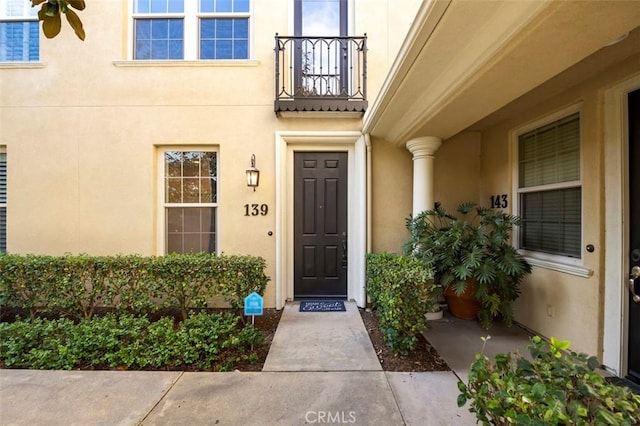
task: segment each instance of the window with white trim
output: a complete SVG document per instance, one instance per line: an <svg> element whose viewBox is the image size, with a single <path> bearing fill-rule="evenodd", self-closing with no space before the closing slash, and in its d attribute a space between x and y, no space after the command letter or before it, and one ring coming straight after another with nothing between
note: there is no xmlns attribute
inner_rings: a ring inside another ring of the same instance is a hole
<svg viewBox="0 0 640 426"><path fill-rule="evenodd" d="M32 8L30 2L25 0L0 0L0 62L20 62L39 61L39 27L37 15L37 8Z"/></svg>
<svg viewBox="0 0 640 426"><path fill-rule="evenodd" d="M521 134L518 137L518 156L517 179L518 214L523 222L518 235L518 248L526 251L573 258L581 258L582 220L582 203L580 153L580 113L575 113Z"/></svg>
<svg viewBox="0 0 640 426"><path fill-rule="evenodd" d="M232 60L249 58L249 36L250 0L134 0L133 17L133 60Z"/></svg>
<svg viewBox="0 0 640 426"><path fill-rule="evenodd" d="M217 252L217 226L216 222L218 170L217 161L217 153L210 151L182 151L172 150L163 152L164 166L164 181L165 253Z"/></svg>
<svg viewBox="0 0 640 426"><path fill-rule="evenodd" d="M0 147L0 252L6 252L7 228L7 162L6 151L4 147Z"/></svg>

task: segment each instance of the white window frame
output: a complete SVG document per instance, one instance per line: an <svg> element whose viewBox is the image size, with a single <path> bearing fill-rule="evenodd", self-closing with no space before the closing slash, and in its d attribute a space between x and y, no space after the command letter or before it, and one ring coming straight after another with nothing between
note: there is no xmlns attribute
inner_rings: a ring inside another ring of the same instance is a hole
<svg viewBox="0 0 640 426"><path fill-rule="evenodd" d="M520 194L545 190L572 188L581 188L583 195L581 199L581 254L580 258L529 250L519 249L520 243L520 237L519 232L513 232L513 245L532 265L583 277L591 277L592 271L584 267L584 254L583 250L584 232L584 216L583 165L583 129L584 125L582 111L582 102L558 111L529 123L510 132L510 144L512 148L512 174L513 210L514 214L520 216ZM521 135L569 116L576 113L580 113L580 180L523 188L519 188L519 139Z"/></svg>
<svg viewBox="0 0 640 426"><path fill-rule="evenodd" d="M7 182L5 182L7 191L7 197L5 201L6 202L0 202L0 208L4 208L5 210L5 218L8 219L7 211L8 209L8 172L6 178ZM7 152L6 147L7 146L0 146L0 154L4 154L5 156L5 161L7 164L7 169L8 167L8 161L6 157ZM8 245L7 237L8 231L7 233L8 227L8 221L7 219L4 237L5 247L9 246Z"/></svg>
<svg viewBox="0 0 640 426"><path fill-rule="evenodd" d="M167 220L166 209L173 207L213 207L216 211L216 217L215 221L216 233L216 249L215 254L219 255L221 252L219 242L220 242L219 211L220 189L219 181L220 171L220 158L219 149L210 145L204 146L190 145L186 146L176 145L165 145L157 147L157 169L158 173L157 178L158 195L157 222L157 244L156 251L158 255L162 255L167 254ZM211 152L216 153L217 186L216 191L216 203L167 203L165 199L165 153L173 151L188 152Z"/></svg>
<svg viewBox="0 0 640 426"><path fill-rule="evenodd" d="M201 13L198 11L199 7L199 0L184 0L184 13L135 13L135 0L129 0L129 25L130 27L128 44L129 48L128 56L128 60L138 62L184 62L188 61L209 62L237 62L242 63L252 60L253 54L253 19L251 19L253 12L253 4L255 0L250 0L249 7L249 12L237 13ZM135 48L135 23L136 19L155 19L170 19L174 18L183 19L184 23L184 44L183 48L184 56L182 60L138 60L134 58ZM200 53L200 18L247 18L249 22L248 59L207 59L203 60L199 59Z"/></svg>
<svg viewBox="0 0 640 426"><path fill-rule="evenodd" d="M0 0L0 22L38 22L38 18L37 13L40 7L31 7L31 3L27 0L23 0L23 13L20 15L6 15L4 6L7 4L4 0ZM14 63L25 64L37 64L40 60L40 43L38 46L38 60L3 61L0 61L0 64Z"/></svg>

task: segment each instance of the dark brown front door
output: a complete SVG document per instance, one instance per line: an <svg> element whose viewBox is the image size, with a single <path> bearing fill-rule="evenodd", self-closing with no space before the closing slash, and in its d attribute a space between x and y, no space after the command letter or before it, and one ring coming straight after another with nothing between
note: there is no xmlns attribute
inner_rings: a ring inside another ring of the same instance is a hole
<svg viewBox="0 0 640 426"><path fill-rule="evenodd" d="M630 208L629 235L629 262L630 268L629 279L634 279L635 293L640 296L640 277L635 276L640 274L640 89L628 94L629 128L629 204ZM640 302L634 301L630 295L629 300L628 331L628 379L640 384Z"/></svg>
<svg viewBox="0 0 640 426"><path fill-rule="evenodd" d="M294 298L346 298L347 292L347 152L296 152L294 158Z"/></svg>

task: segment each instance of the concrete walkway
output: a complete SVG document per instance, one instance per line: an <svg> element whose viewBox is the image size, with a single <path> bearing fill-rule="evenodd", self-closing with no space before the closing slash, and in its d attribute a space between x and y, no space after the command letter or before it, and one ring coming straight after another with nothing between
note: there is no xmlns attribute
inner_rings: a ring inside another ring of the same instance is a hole
<svg viewBox="0 0 640 426"><path fill-rule="evenodd" d="M347 312L315 313L299 313L297 303L286 306L263 372L203 373L158 372L0 370L0 425L182 425L292 425L315 424L406 425L474 425L476 419L465 409L457 409L457 373L465 376L477 345L470 344L488 333L473 322L447 319L434 322L426 336L456 372L396 373L382 371L367 335L355 304L348 303ZM526 339L526 333L514 326L507 333L491 329L492 343L501 342L512 350Z"/></svg>
<svg viewBox="0 0 640 426"><path fill-rule="evenodd" d="M361 318L356 304L352 302L345 302L346 312L299 312L299 303L288 304L284 310L264 366L262 371L382 371L381 367Z"/></svg>

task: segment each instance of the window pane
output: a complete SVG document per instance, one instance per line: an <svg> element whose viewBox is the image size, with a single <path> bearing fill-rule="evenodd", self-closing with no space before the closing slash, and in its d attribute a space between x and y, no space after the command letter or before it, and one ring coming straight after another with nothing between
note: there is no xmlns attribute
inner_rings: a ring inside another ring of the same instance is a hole
<svg viewBox="0 0 640 426"><path fill-rule="evenodd" d="M217 156L215 152L186 152L166 151L164 155L165 199L166 203L217 203Z"/></svg>
<svg viewBox="0 0 640 426"><path fill-rule="evenodd" d="M200 36L201 40L204 39L212 39L214 38L214 34L215 22L213 19L202 19L200 22Z"/></svg>
<svg viewBox="0 0 640 426"><path fill-rule="evenodd" d="M184 233L196 233L201 231L200 212L200 208L187 208L183 209L184 214Z"/></svg>
<svg viewBox="0 0 640 426"><path fill-rule="evenodd" d="M166 188L165 201L169 203L182 203L182 178L167 178L165 182Z"/></svg>
<svg viewBox="0 0 640 426"><path fill-rule="evenodd" d="M0 61L39 61L39 29L37 21L16 21L14 22L0 22Z"/></svg>
<svg viewBox="0 0 640 426"><path fill-rule="evenodd" d="M580 180L580 127L579 114L577 113L522 135L519 138L519 187L521 188Z"/></svg>
<svg viewBox="0 0 640 426"><path fill-rule="evenodd" d="M180 13L184 12L184 0L169 0L168 8L168 12L173 13ZM188 1L192 1L194 0L190 0Z"/></svg>
<svg viewBox="0 0 640 426"><path fill-rule="evenodd" d="M200 4L199 8L200 12L209 13L214 12L214 0L200 0Z"/></svg>
<svg viewBox="0 0 640 426"><path fill-rule="evenodd" d="M302 0L302 36L340 36L340 0Z"/></svg>
<svg viewBox="0 0 640 426"><path fill-rule="evenodd" d="M140 13L149 13L151 9L151 0L137 0L135 3L135 12Z"/></svg>
<svg viewBox="0 0 640 426"><path fill-rule="evenodd" d="M217 19L208 18L201 19L200 30L200 59L247 59L249 56L248 23L248 19Z"/></svg>
<svg viewBox="0 0 640 426"><path fill-rule="evenodd" d="M168 59L168 44L167 40L152 40L151 45L152 59Z"/></svg>
<svg viewBox="0 0 640 426"><path fill-rule="evenodd" d="M222 40L224 41L218 41L215 43L216 59L233 59L232 52L232 41Z"/></svg>
<svg viewBox="0 0 640 426"><path fill-rule="evenodd" d="M7 170L6 153L0 153L0 204L7 204Z"/></svg>
<svg viewBox="0 0 640 426"><path fill-rule="evenodd" d="M169 55L168 59L182 59L184 56L183 43L180 39L180 41L169 41Z"/></svg>
<svg viewBox="0 0 640 426"><path fill-rule="evenodd" d="M6 252L6 232L7 228L6 213L6 207L0 207L0 252Z"/></svg>
<svg viewBox="0 0 640 426"><path fill-rule="evenodd" d="M581 254L581 188L570 188L566 189L524 193L520 195L520 213L523 223L520 229L520 248L580 258Z"/></svg>
<svg viewBox="0 0 640 426"><path fill-rule="evenodd" d="M233 35L233 25L231 19L216 19L216 26L215 37L219 39L224 38L230 39Z"/></svg>
<svg viewBox="0 0 640 426"><path fill-rule="evenodd" d="M169 233L175 233L182 232L184 229L183 220L184 222L183 213L183 209L179 208L172 208L167 210L167 229Z"/></svg>
<svg viewBox="0 0 640 426"><path fill-rule="evenodd" d="M136 46L135 59L183 59L183 43L184 25L182 19L136 19Z"/></svg>
<svg viewBox="0 0 640 426"><path fill-rule="evenodd" d="M168 11L168 7L167 0L151 0L151 13L165 13Z"/></svg>
<svg viewBox="0 0 640 426"><path fill-rule="evenodd" d="M234 0L234 4L233 8L234 12L249 12L249 0Z"/></svg>
<svg viewBox="0 0 640 426"><path fill-rule="evenodd" d="M192 177L200 175L200 160L201 152L184 152L183 155L183 176L190 176Z"/></svg>
<svg viewBox="0 0 640 426"><path fill-rule="evenodd" d="M199 195L199 178L183 178L182 183L182 187L183 203L196 203L200 202Z"/></svg>
<svg viewBox="0 0 640 426"><path fill-rule="evenodd" d="M227 12L232 12L232 0L216 0L216 12L220 13Z"/></svg>
<svg viewBox="0 0 640 426"><path fill-rule="evenodd" d="M153 39L167 39L169 35L169 20L151 20L151 35Z"/></svg>
<svg viewBox="0 0 640 426"><path fill-rule="evenodd" d="M215 238L216 232L216 210L214 207L194 208L171 207L166 209L167 221L167 252L185 253L196 252L216 252Z"/></svg>
<svg viewBox="0 0 640 426"><path fill-rule="evenodd" d="M32 8L30 1L20 0L0 0L0 18L11 17L36 17L39 9L38 7Z"/></svg>
<svg viewBox="0 0 640 426"><path fill-rule="evenodd" d="M6 214L7 192L7 168L6 153L0 153L0 252L6 252L6 233L7 229Z"/></svg>
<svg viewBox="0 0 640 426"><path fill-rule="evenodd" d="M247 43L243 41L235 41L234 44L233 58L236 59L248 59L248 53L247 49L248 47Z"/></svg>
<svg viewBox="0 0 640 426"><path fill-rule="evenodd" d="M200 44L200 59L215 59L214 50L214 46L212 41L202 40Z"/></svg>
<svg viewBox="0 0 640 426"><path fill-rule="evenodd" d="M244 19L235 19L234 22L234 35L233 35L235 39L247 39L248 37L248 20Z"/></svg>

